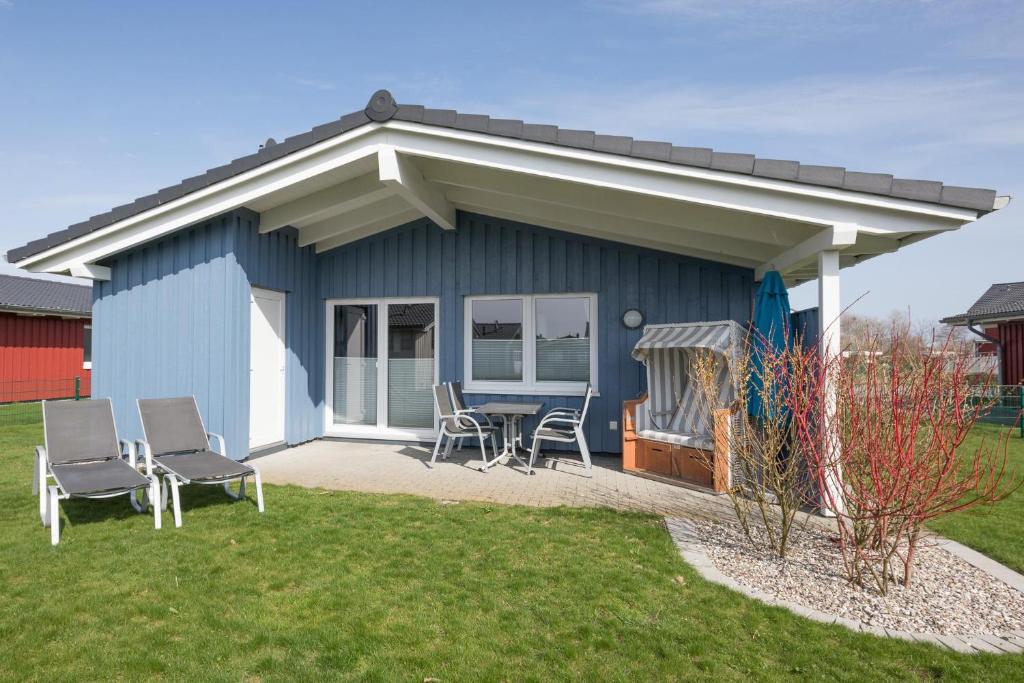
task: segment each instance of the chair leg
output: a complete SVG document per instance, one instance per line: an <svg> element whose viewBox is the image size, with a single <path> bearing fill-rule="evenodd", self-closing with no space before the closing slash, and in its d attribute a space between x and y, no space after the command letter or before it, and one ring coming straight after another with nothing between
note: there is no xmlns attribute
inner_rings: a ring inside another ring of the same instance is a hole
<svg viewBox="0 0 1024 683"><path fill-rule="evenodd" d="M162 521L161 498L160 487L156 475L152 475L149 487L149 497L153 508L154 522L155 529L159 530L162 526Z"/></svg>
<svg viewBox="0 0 1024 683"><path fill-rule="evenodd" d="M449 437L446 443L441 455L443 460L448 460L454 448L456 441L453 437Z"/></svg>
<svg viewBox="0 0 1024 683"><path fill-rule="evenodd" d="M533 467L539 451L541 440L535 436L534 436L531 448L530 457L527 470L528 474L533 475L534 473Z"/></svg>
<svg viewBox="0 0 1024 683"><path fill-rule="evenodd" d="M162 493L160 499L160 506L162 511L166 512L168 504L168 491L167 478L166 476L161 479L161 489Z"/></svg>
<svg viewBox="0 0 1024 683"><path fill-rule="evenodd" d="M437 457L444 439L444 434L442 430L438 435L432 454L432 456L429 462L429 466L433 466L436 461Z"/></svg>
<svg viewBox="0 0 1024 683"><path fill-rule="evenodd" d="M254 466L254 482L256 490L257 504L258 511L262 513L265 511L261 477L260 473Z"/></svg>
<svg viewBox="0 0 1024 683"><path fill-rule="evenodd" d="M237 494L231 491L230 486L230 481L224 482L223 485L224 490L227 496L233 500L240 500L245 497L246 481L244 476L239 479L239 490Z"/></svg>
<svg viewBox="0 0 1024 683"><path fill-rule="evenodd" d="M589 477L592 476L592 463L588 446L583 429L578 425L574 430L581 453L582 458Z"/></svg>
<svg viewBox="0 0 1024 683"><path fill-rule="evenodd" d="M51 537L51 545L56 546L59 542L59 528L60 524L59 517L59 495L56 485L49 487L49 517Z"/></svg>
<svg viewBox="0 0 1024 683"><path fill-rule="evenodd" d="M146 513L145 490L143 490L143 500L141 503L138 499L138 489L129 492L129 500L133 509L138 513Z"/></svg>
<svg viewBox="0 0 1024 683"><path fill-rule="evenodd" d="M165 475L165 482L169 477L170 483L171 493L175 526L176 528L180 528L182 524L180 502L179 487L179 483L177 479L170 475Z"/></svg>
<svg viewBox="0 0 1024 683"><path fill-rule="evenodd" d="M37 485L33 492L38 491L39 499L39 510L41 520L44 526L48 526L48 507L46 477L46 461L42 458L37 458L37 464L35 478L37 478Z"/></svg>

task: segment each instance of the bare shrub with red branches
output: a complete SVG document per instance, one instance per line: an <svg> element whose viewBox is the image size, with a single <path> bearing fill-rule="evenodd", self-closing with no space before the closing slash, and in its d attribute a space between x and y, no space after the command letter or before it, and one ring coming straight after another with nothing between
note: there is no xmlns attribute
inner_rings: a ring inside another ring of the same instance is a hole
<svg viewBox="0 0 1024 683"><path fill-rule="evenodd" d="M690 378L694 384L703 419L709 433L715 428L715 413L730 408L733 417L728 435L717 435L727 440L731 457L732 484L727 491L742 530L751 544L779 557L784 557L798 529L798 512L810 501L814 482L808 475L802 441L796 438L795 426L810 419L803 414L800 421L794 420L794 412L808 413L817 409L814 389L818 371L816 351L805 349L798 339L781 349L776 348L756 330L752 331L735 355L730 370L736 392L729 405L723 405L724 395L719 385L721 357L711 352L696 352L691 363Z"/></svg>
<svg viewBox="0 0 1024 683"><path fill-rule="evenodd" d="M1001 439L982 442L972 450L963 445L968 434L989 404L969 401L970 356L957 350L951 337L927 345L911 339L895 324L887 336L873 335L867 350L844 359L818 360L817 380L809 386L807 400L818 403L818 409L794 412L797 433L822 498L823 507L836 517L839 541L848 579L859 586L873 585L884 595L892 582L910 585L926 523L943 515L1000 500L1021 485L1020 479L1007 475L1009 429ZM824 389L830 379L837 390L834 419L829 420L823 408L828 399Z"/></svg>

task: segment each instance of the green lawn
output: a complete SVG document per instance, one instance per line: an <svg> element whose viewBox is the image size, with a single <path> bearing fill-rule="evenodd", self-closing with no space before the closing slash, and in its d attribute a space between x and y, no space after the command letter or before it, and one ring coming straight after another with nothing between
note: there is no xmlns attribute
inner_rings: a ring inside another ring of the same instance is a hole
<svg viewBox="0 0 1024 683"><path fill-rule="evenodd" d="M185 527L153 530L151 517L132 514L126 501L64 503L62 544L52 549L30 493L31 447L40 437L39 425L5 427L0 441L0 679L94 680L155 678L221 680L323 679L416 681L553 680L637 681L703 678L718 680L1010 680L1024 675L1024 657L958 655L937 648L871 637L813 623L704 582L681 560L657 518L602 510L538 509L470 504L444 506L425 499L267 487L267 514L258 515L252 503L230 503L211 489L185 491Z"/></svg>
<svg viewBox="0 0 1024 683"><path fill-rule="evenodd" d="M1024 489L1019 489L1008 498L995 505L976 508L937 520L929 527L948 537L963 543L987 555L1020 572L1024 572ZM1024 471L1024 441L1020 437L1020 429L1014 429L1008 443L1009 451L1009 474L1019 478ZM976 425L964 446L972 451L983 438L993 445L1007 428L990 425Z"/></svg>

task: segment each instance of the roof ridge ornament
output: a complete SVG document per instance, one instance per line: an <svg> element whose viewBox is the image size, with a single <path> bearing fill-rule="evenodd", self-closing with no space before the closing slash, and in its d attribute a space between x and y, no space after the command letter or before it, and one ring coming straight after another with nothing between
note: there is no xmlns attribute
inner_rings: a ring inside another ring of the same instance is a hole
<svg viewBox="0 0 1024 683"><path fill-rule="evenodd" d="M391 93L387 89L382 89L375 92L371 97L365 109L365 113L370 120L377 122L383 122L391 119L397 111L398 107Z"/></svg>

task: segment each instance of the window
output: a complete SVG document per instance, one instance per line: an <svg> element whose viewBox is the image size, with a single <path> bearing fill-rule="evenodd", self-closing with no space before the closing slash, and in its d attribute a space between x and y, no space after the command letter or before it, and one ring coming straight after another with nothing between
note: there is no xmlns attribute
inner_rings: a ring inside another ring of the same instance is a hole
<svg viewBox="0 0 1024 683"><path fill-rule="evenodd" d="M596 384L597 357L596 342L592 334L596 327L596 294L574 294L570 295L502 296L466 297L465 366L466 390L496 393L581 394L588 382Z"/></svg>
<svg viewBox="0 0 1024 683"><path fill-rule="evenodd" d="M85 325L83 328L83 369L91 369L92 334L92 329L91 325Z"/></svg>

